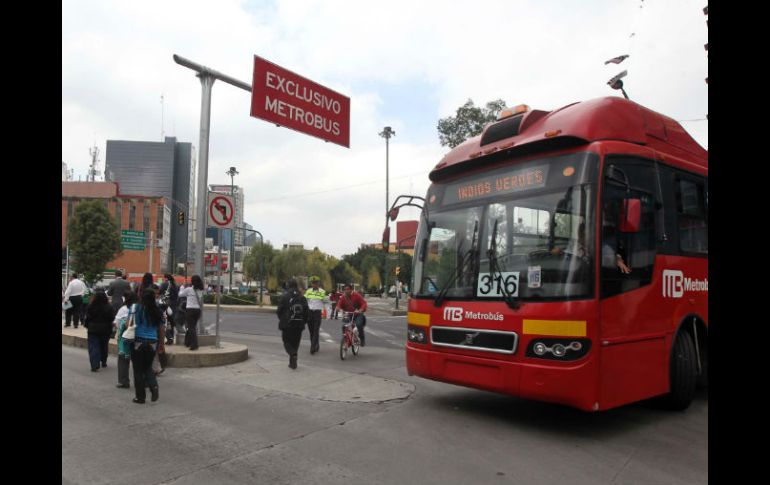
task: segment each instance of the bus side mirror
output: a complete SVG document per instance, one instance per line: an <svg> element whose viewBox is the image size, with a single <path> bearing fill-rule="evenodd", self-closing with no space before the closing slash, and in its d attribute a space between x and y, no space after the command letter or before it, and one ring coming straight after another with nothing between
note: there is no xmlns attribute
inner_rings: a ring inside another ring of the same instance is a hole
<svg viewBox="0 0 770 485"><path fill-rule="evenodd" d="M641 199L623 199L623 205L622 218L620 226L620 232L627 233L635 233L639 232L641 215Z"/></svg>
<svg viewBox="0 0 770 485"><path fill-rule="evenodd" d="M388 215L391 221L395 221L397 219L399 212L399 208L394 208L389 211Z"/></svg>
<svg viewBox="0 0 770 485"><path fill-rule="evenodd" d="M383 233L382 240L382 244L383 250L387 252L389 251L390 231L390 226L386 227Z"/></svg>

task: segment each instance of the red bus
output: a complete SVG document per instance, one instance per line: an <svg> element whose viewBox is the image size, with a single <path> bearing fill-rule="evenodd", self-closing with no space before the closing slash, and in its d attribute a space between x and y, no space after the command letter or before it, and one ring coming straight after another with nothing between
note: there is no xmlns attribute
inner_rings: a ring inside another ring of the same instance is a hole
<svg viewBox="0 0 770 485"><path fill-rule="evenodd" d="M505 111L479 135L452 149L430 173L431 184L425 198L400 196L388 214L393 221L404 204L422 206L414 258L408 315L407 370L410 375L598 412L658 395L673 409L687 409L698 385L706 385L708 354L708 153L674 120L623 98L609 97L571 104L550 112L533 110L524 105Z"/></svg>

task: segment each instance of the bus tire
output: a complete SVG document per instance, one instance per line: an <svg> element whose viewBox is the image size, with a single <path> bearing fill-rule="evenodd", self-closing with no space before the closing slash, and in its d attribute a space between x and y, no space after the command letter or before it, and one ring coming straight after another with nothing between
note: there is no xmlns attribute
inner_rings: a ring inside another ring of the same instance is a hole
<svg viewBox="0 0 770 485"><path fill-rule="evenodd" d="M694 397L697 378L697 366L694 343L689 333L685 332L680 332L677 336L672 350L670 366L670 391L664 398L664 404L668 409L680 411L687 409L691 403Z"/></svg>

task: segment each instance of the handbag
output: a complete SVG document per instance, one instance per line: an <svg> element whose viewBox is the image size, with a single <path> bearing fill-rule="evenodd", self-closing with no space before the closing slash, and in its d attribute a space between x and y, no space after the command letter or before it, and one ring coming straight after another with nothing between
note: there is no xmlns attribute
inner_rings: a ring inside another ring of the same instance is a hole
<svg viewBox="0 0 770 485"><path fill-rule="evenodd" d="M66 310L65 311L73 307L73 303L68 300L62 303L62 310Z"/></svg>

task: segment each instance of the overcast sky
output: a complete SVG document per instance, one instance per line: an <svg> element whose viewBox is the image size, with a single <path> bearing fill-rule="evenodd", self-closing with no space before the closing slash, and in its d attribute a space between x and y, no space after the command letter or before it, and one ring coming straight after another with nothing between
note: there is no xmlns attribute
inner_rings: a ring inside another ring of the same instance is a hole
<svg viewBox="0 0 770 485"><path fill-rule="evenodd" d="M388 2L333 0L245 1L152 0L112 1L62 0L62 161L74 170L74 180L85 179L90 161L89 149L97 145L103 172L107 140L161 141L164 134L198 147L201 88L194 72L173 62L174 53L250 84L255 54L351 98L350 149L250 117L250 93L217 80L213 86L208 184L229 184L228 167L235 166L240 173L234 180L245 192L245 220L278 247L287 242L300 242L338 257L354 252L362 242L379 242L384 225L385 199L385 140L377 134L390 125L397 134L390 141L390 201L400 194L424 195L429 184L428 173L448 150L440 145L436 127L438 119L452 115L470 97L478 106L500 97L510 106L525 103L534 109L552 110L573 102L622 94L607 87L607 80L626 69L625 88L632 100L676 119L707 150L708 142L707 30L704 0L588 0L562 1L476 0L472 2L393 0ZM624 54L631 56L621 64L603 64L606 60ZM409 210L398 220L417 219L417 212Z"/></svg>

